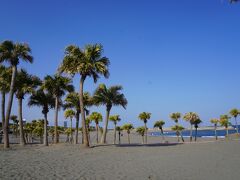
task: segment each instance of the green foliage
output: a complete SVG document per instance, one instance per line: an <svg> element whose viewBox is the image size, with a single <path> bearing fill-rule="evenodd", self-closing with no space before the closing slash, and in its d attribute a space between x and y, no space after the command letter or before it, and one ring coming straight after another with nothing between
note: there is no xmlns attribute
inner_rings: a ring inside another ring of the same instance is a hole
<svg viewBox="0 0 240 180"><path fill-rule="evenodd" d="M209 121L216 126L217 126L218 122L219 124L219 119L214 118Z"/></svg>
<svg viewBox="0 0 240 180"><path fill-rule="evenodd" d="M100 122L104 119L103 118L101 114L102 113L94 112L89 116L89 117L92 122L93 120L96 124L100 124L98 123Z"/></svg>
<svg viewBox="0 0 240 180"><path fill-rule="evenodd" d="M151 113L145 112L141 113L140 113L138 117L140 120L144 121L144 123L148 123L147 122L151 117Z"/></svg>
<svg viewBox="0 0 240 180"><path fill-rule="evenodd" d="M224 128L228 128L228 127L231 123L229 121L230 117L227 115L221 115L220 118L219 122L221 126L226 127Z"/></svg>
<svg viewBox="0 0 240 180"><path fill-rule="evenodd" d="M178 122L181 117L181 113L177 112L175 113L170 114L170 118L176 122L174 123L178 123Z"/></svg>
<svg viewBox="0 0 240 180"><path fill-rule="evenodd" d="M75 111L71 109L67 109L64 113L65 118L68 119L68 118L73 119L75 115Z"/></svg>
<svg viewBox="0 0 240 180"><path fill-rule="evenodd" d="M8 68L2 65L0 65L0 90L1 92L5 92L5 93L9 91L10 89L11 78L12 74L11 72L11 68Z"/></svg>
<svg viewBox="0 0 240 180"><path fill-rule="evenodd" d="M128 102L126 98L125 97L123 93L121 93L119 92L123 89L122 86L112 86L108 88L107 88L105 84L100 84L96 90L93 97L94 104L99 105L106 105L108 111L109 110L113 107L111 106L122 106L125 110Z"/></svg>
<svg viewBox="0 0 240 180"><path fill-rule="evenodd" d="M173 131L179 131L177 132L184 130L184 127L179 125L176 125L171 128Z"/></svg>
<svg viewBox="0 0 240 180"><path fill-rule="evenodd" d="M199 120L199 115L197 113L193 112L190 112L186 113L183 117L183 119L189 122L191 123L189 124L194 124L194 123L198 118Z"/></svg>
<svg viewBox="0 0 240 180"><path fill-rule="evenodd" d="M162 129L165 124L166 123L162 120L158 121L157 120L154 124L154 128L157 128Z"/></svg>
<svg viewBox="0 0 240 180"><path fill-rule="evenodd" d="M117 122L121 121L120 115L112 115L114 116L110 116L109 119L111 121L115 124L117 124Z"/></svg>
<svg viewBox="0 0 240 180"><path fill-rule="evenodd" d="M136 130L136 131L139 135L144 136L145 134L145 127L141 126L143 127L138 127Z"/></svg>
<svg viewBox="0 0 240 180"><path fill-rule="evenodd" d="M42 137L44 133L44 120L41 119L39 120L31 122L34 124L32 124L34 128L33 131L33 133L37 136Z"/></svg>
<svg viewBox="0 0 240 180"><path fill-rule="evenodd" d="M131 124L124 124L122 127L122 129L127 131L128 135L132 129L134 129L133 125Z"/></svg>
<svg viewBox="0 0 240 180"><path fill-rule="evenodd" d="M229 114L233 117L236 118L240 113L238 109L234 108L235 109L230 110Z"/></svg>

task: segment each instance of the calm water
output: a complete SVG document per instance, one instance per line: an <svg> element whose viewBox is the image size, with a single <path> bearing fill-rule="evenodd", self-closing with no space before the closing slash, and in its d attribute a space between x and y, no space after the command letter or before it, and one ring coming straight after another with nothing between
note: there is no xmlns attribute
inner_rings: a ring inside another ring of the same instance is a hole
<svg viewBox="0 0 240 180"><path fill-rule="evenodd" d="M215 131L213 130L198 130L197 135L197 137L215 137ZM226 134L226 130L217 130L217 134L219 138L224 138ZM166 136L172 137L176 137L176 132L174 131L165 131L164 134ZM184 137L190 137L190 130L185 130L181 132ZM161 136L161 133L159 132L152 132L151 135L154 136ZM233 134L236 133L236 130L231 129L230 131L229 129L229 134ZM195 130L193 130L193 136L195 136Z"/></svg>

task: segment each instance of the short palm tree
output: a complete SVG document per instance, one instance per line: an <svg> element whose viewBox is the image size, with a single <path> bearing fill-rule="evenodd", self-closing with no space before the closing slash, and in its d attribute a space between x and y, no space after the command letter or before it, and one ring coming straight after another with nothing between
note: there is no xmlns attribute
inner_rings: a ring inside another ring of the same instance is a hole
<svg viewBox="0 0 240 180"><path fill-rule="evenodd" d="M184 142L183 138L181 134L181 131L184 130L184 127L183 127L179 125L176 125L172 127L172 130L177 132L176 133L178 141L179 143L180 139L179 141L179 136L181 136L183 141Z"/></svg>
<svg viewBox="0 0 240 180"><path fill-rule="evenodd" d="M96 90L93 97L93 100L96 105L105 105L106 107L106 117L105 124L103 132L103 137L102 135L101 143L106 143L106 136L108 127L108 123L110 112L113 106L122 106L125 110L127 105L127 100L124 95L124 94L119 92L123 89L122 86L114 86L107 88L106 85L102 84L100 84L98 88Z"/></svg>
<svg viewBox="0 0 240 180"><path fill-rule="evenodd" d="M112 115L114 116L110 116L109 119L111 121L114 123L114 144L116 144L116 130L117 122L121 121L121 119L119 115Z"/></svg>
<svg viewBox="0 0 240 180"><path fill-rule="evenodd" d="M79 93L80 103L81 112L84 112L84 106L85 108L83 97L84 87L84 83L87 77L92 77L95 83L96 83L100 75L103 75L106 79L107 77L108 79L109 75L108 67L110 63L108 58L102 56L103 52L103 46L100 44L89 45L91 44L87 45L86 45L84 49L82 49L77 46L71 45L66 48L65 52L65 56L61 65L59 69L60 72L64 72L72 75L79 74L81 78L80 79L80 89ZM88 135L86 130L85 117L85 113L81 113L83 128L84 139L84 143L86 147L89 147L89 142Z"/></svg>
<svg viewBox="0 0 240 180"><path fill-rule="evenodd" d="M147 122L151 117L151 113L145 112L141 113L140 113L138 117L138 118L144 122L145 132L145 142L147 145Z"/></svg>
<svg viewBox="0 0 240 180"><path fill-rule="evenodd" d="M198 119L199 119L199 117L197 113L193 112L190 112L186 113L183 117L184 120L190 123L191 128L190 129L190 143L192 141L193 129L194 122Z"/></svg>
<svg viewBox="0 0 240 180"><path fill-rule="evenodd" d="M93 112L89 117L91 121L94 121L96 125L96 142L98 143L99 142L98 137L99 126L99 122L102 122L103 118L101 113L95 112Z"/></svg>
<svg viewBox="0 0 240 180"><path fill-rule="evenodd" d="M200 119L196 119L193 123L195 128L195 143L197 139L197 130L199 126L199 125L202 121Z"/></svg>
<svg viewBox="0 0 240 180"><path fill-rule="evenodd" d="M130 145L130 133L132 129L134 129L133 125L131 124L124 124L122 127L122 129L127 131L128 137L128 142Z"/></svg>
<svg viewBox="0 0 240 180"><path fill-rule="evenodd" d="M41 120L36 120L38 121L34 122L35 123L33 133L40 138L40 142L41 144L44 143L44 120L43 119L39 119Z"/></svg>
<svg viewBox="0 0 240 180"><path fill-rule="evenodd" d="M219 119L213 118L215 119L211 119L210 121L213 125L214 123L215 135L215 139L218 140L217 131L217 126L219 122Z"/></svg>
<svg viewBox="0 0 240 180"><path fill-rule="evenodd" d="M240 113L238 109L234 108L236 109L232 109L230 112L230 114L233 118L234 117L235 121L237 136L239 134L239 130L237 121L237 117L238 117Z"/></svg>
<svg viewBox="0 0 240 180"><path fill-rule="evenodd" d="M145 132L145 128L143 125L142 127L138 127L136 130L137 133L142 136L142 144L144 144L144 138Z"/></svg>
<svg viewBox="0 0 240 180"><path fill-rule="evenodd" d="M11 119L13 123L13 132L15 133L16 139L18 134L18 129L19 121L17 116L15 115L11 115L10 117L10 121Z"/></svg>
<svg viewBox="0 0 240 180"><path fill-rule="evenodd" d="M11 80L11 69L6 67L2 65L0 65L0 84L1 100L1 112L2 126L2 130L5 122L5 97L6 95L9 91Z"/></svg>
<svg viewBox="0 0 240 180"><path fill-rule="evenodd" d="M122 127L118 126L117 125L116 130L118 133L118 143L121 144L121 131L123 130Z"/></svg>
<svg viewBox="0 0 240 180"><path fill-rule="evenodd" d="M230 124L229 119L231 118L227 115L221 115L220 118L219 122L222 127L225 127L226 131L226 137L229 138L229 135L228 128Z"/></svg>
<svg viewBox="0 0 240 180"><path fill-rule="evenodd" d="M49 109L54 107L54 103L55 101L52 95L43 91L42 89L39 89L31 95L28 104L30 106L37 106L42 108L42 113L44 116L44 145L47 146L48 146L48 131L47 133L48 120L47 116L49 111Z"/></svg>
<svg viewBox="0 0 240 180"><path fill-rule="evenodd" d="M64 114L65 118L68 119L69 117L70 121L70 127L71 133L70 136L71 134L69 141L70 139L71 144L73 141L73 135L72 131L73 133L72 125L72 121L75 116L75 111L71 109L67 109Z"/></svg>
<svg viewBox="0 0 240 180"><path fill-rule="evenodd" d="M164 142L164 138L163 127L165 124L166 123L162 120L158 121L156 121L154 125L154 128L159 128L159 129L161 132L162 139Z"/></svg>
<svg viewBox="0 0 240 180"><path fill-rule="evenodd" d="M54 141L55 145L59 141L57 132L58 124L58 114L60 106L61 98L61 97L65 95L66 92L73 92L74 90L71 79L59 75L49 76L49 75L44 78L43 86L44 90L46 90L55 97L55 119L54 123L55 127L55 137Z"/></svg>
<svg viewBox="0 0 240 180"><path fill-rule="evenodd" d="M170 118L176 123L176 126L173 127L178 127L176 128L181 129L182 126L179 125L179 121L181 117L181 113L178 112L170 114ZM175 132L179 135L176 136L178 136L178 142L179 140L179 136L180 134L183 142L184 142L184 138L183 138L181 130L179 130Z"/></svg>
<svg viewBox="0 0 240 180"><path fill-rule="evenodd" d="M18 115L19 123L20 141L20 145L24 145L26 144L24 135L23 126L23 120L22 113L23 111L22 102L25 96L26 95L34 92L35 89L40 85L41 85L41 80L36 76L31 75L27 73L28 72L22 69L19 71L18 71L15 84L15 93L16 97L18 100Z"/></svg>
<svg viewBox="0 0 240 180"><path fill-rule="evenodd" d="M11 41L8 40L3 42L0 45L0 63L1 63L5 62L9 64L12 70L12 74L10 86L9 96L6 114L4 128L4 148L9 148L9 137L8 133L9 119L11 114L11 110L13 101L14 92L16 75L17 73L17 67L19 64L21 59L23 61L32 63L33 62L33 58L31 55L31 50L29 46L27 44L23 43L15 43Z"/></svg>

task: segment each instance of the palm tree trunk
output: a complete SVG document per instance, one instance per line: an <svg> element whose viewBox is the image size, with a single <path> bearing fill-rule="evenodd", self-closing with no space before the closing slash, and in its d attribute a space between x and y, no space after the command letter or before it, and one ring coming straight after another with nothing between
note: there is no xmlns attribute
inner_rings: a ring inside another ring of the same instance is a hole
<svg viewBox="0 0 240 180"><path fill-rule="evenodd" d="M9 94L8 107L7 105L6 117L3 132L4 130L4 148L9 148L9 136L8 132L9 126L9 121L11 113L11 111L13 100L15 84L15 82L17 71L17 66L12 66L12 75L10 89Z"/></svg>
<svg viewBox="0 0 240 180"><path fill-rule="evenodd" d="M144 136L142 136L142 144L144 144Z"/></svg>
<svg viewBox="0 0 240 180"><path fill-rule="evenodd" d="M163 142L165 140L164 135L163 129L161 127L160 131L161 129L161 134Z"/></svg>
<svg viewBox="0 0 240 180"><path fill-rule="evenodd" d="M71 132L71 141L69 142L73 143L73 138L72 125L72 117L70 120Z"/></svg>
<svg viewBox="0 0 240 180"><path fill-rule="evenodd" d="M195 143L197 140L197 128L195 128Z"/></svg>
<svg viewBox="0 0 240 180"><path fill-rule="evenodd" d="M193 125L191 123L190 134L190 142L192 142L192 137L193 131L192 133L193 129Z"/></svg>
<svg viewBox="0 0 240 180"><path fill-rule="evenodd" d="M1 93L1 98L2 96L1 101L1 113L2 125L2 129L3 129L5 122L5 93L3 90Z"/></svg>
<svg viewBox="0 0 240 180"><path fill-rule="evenodd" d="M217 125L215 125L215 136L216 140L218 140L217 131Z"/></svg>
<svg viewBox="0 0 240 180"><path fill-rule="evenodd" d="M75 139L74 144L78 144L78 138L79 124L79 114L80 114L77 110L76 115L76 126L75 135Z"/></svg>
<svg viewBox="0 0 240 180"><path fill-rule="evenodd" d="M184 137L183 139L182 131L180 131L180 135L182 140L183 143L184 141Z"/></svg>
<svg viewBox="0 0 240 180"><path fill-rule="evenodd" d="M54 138L54 142L56 145L59 141L58 132L58 112L59 100L57 96L55 99L55 121L54 134L55 134Z"/></svg>
<svg viewBox="0 0 240 180"><path fill-rule="evenodd" d="M228 140L229 138L228 126L226 129L226 134Z"/></svg>
<svg viewBox="0 0 240 180"><path fill-rule="evenodd" d="M18 101L18 118L19 122L20 134L20 145L24 146L26 143L24 136L23 126L22 111L22 98L19 98Z"/></svg>
<svg viewBox="0 0 240 180"><path fill-rule="evenodd" d="M130 145L130 133L126 133L128 134L128 142Z"/></svg>
<svg viewBox="0 0 240 180"><path fill-rule="evenodd" d="M145 142L147 145L147 127L146 123L144 123L145 131Z"/></svg>
<svg viewBox="0 0 240 180"><path fill-rule="evenodd" d="M114 144L116 144L116 123L114 123Z"/></svg>
<svg viewBox="0 0 240 180"><path fill-rule="evenodd" d="M237 135L239 135L238 125L237 121L237 117L235 117L235 122Z"/></svg>
<svg viewBox="0 0 240 180"><path fill-rule="evenodd" d="M86 125L84 109L83 94L83 88L85 77L81 76L80 83L80 93L79 91L80 97L80 107L81 111L82 127L83 135L84 145L85 147L89 147L89 142L87 129Z"/></svg>
<svg viewBox="0 0 240 180"><path fill-rule="evenodd" d="M103 132L102 138L101 139L101 143L104 144L106 143L106 138L108 126L108 122L111 108L107 108L106 114L105 125Z"/></svg>
<svg viewBox="0 0 240 180"><path fill-rule="evenodd" d="M118 132L119 138L119 144L121 144L121 132L120 131Z"/></svg>
<svg viewBox="0 0 240 180"><path fill-rule="evenodd" d="M48 146L48 133L47 128L48 124L47 119L47 113L44 113L44 146Z"/></svg>
<svg viewBox="0 0 240 180"><path fill-rule="evenodd" d="M99 126L97 122L96 125L96 141L98 145L98 134Z"/></svg>

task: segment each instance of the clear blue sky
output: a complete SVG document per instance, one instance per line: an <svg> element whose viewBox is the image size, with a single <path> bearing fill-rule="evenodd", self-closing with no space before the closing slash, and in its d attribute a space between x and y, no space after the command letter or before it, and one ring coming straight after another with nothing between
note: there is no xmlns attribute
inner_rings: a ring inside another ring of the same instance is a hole
<svg viewBox="0 0 240 180"><path fill-rule="evenodd" d="M111 75L107 81L101 78L98 83L105 83L109 85L123 84L125 94L129 102L127 110L117 107L113 107L112 114L120 114L123 119L121 123L130 122L137 126L144 124L137 119L139 113L145 111L153 113L149 124L150 128L155 120L164 119L169 127L174 124L169 118L170 112L186 112L193 111L198 112L204 122L203 125L207 125L210 118L226 113L232 108L240 108L240 85L239 81L240 73L240 4L229 5L227 0L201 0L197 1L189 0L130 0L113 1L109 0L94 1L68 0L43 0L39 1L25 0L2 0L0 7L1 24L0 29L0 41L8 39L15 41L30 43L35 60L32 65L22 63L20 66L25 68L30 72L43 78L46 74L54 74L64 55L64 49L67 45L72 44L83 46L88 43L102 43L104 47L104 53L111 61L110 71ZM24 107L24 118L29 120L38 118L42 118L41 110L37 108L30 108ZM85 89L92 93L97 86L91 79L87 79ZM91 108L92 111L98 110L105 115L105 108ZM60 124L64 122L63 112L60 112ZM52 125L54 114L52 110L49 115ZM77 76L74 80L74 85L79 88ZM13 113L17 113L16 100L13 109Z"/></svg>

